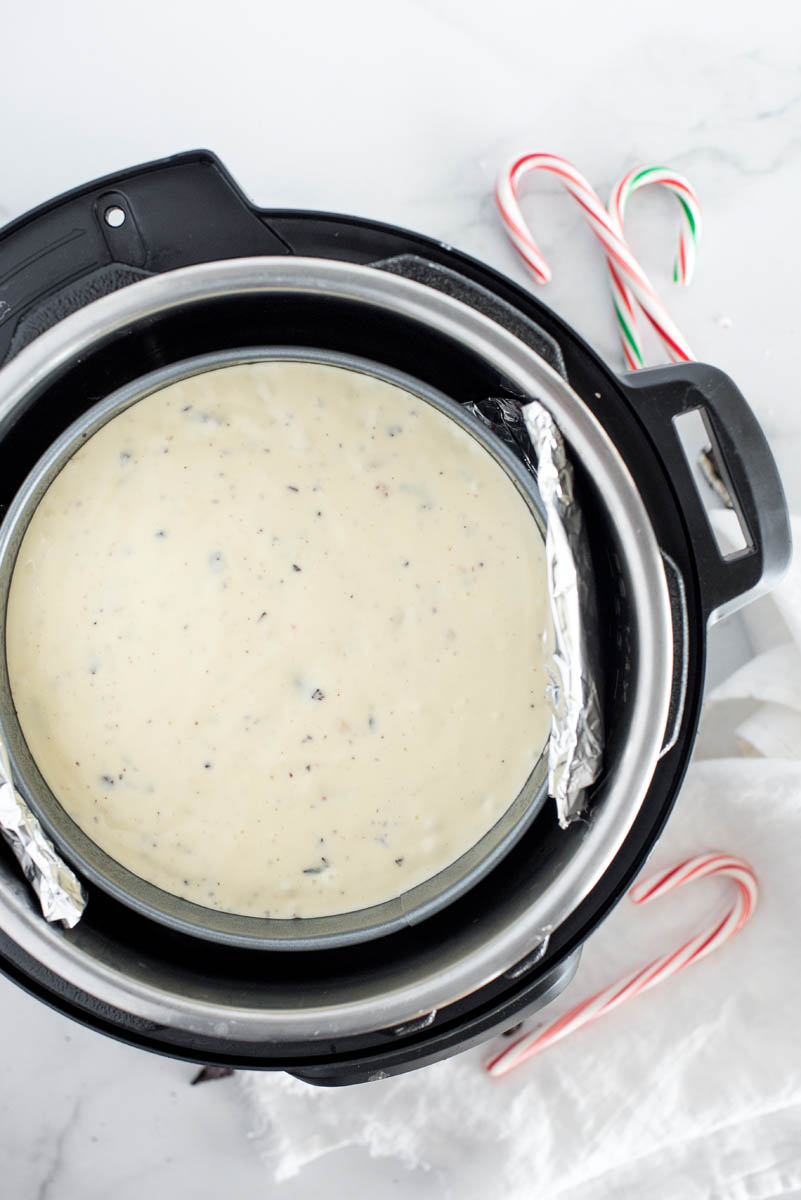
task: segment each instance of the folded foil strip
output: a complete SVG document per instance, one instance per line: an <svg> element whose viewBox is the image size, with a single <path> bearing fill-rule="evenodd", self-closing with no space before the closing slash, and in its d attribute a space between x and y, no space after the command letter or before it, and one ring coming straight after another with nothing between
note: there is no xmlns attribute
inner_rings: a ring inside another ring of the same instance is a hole
<svg viewBox="0 0 801 1200"><path fill-rule="evenodd" d="M550 605L554 631L554 648L547 662L549 699L552 711L549 745L549 794L555 800L559 824L564 828L585 813L587 788L599 777L603 759L604 733L599 693L598 666L593 653L597 639L590 636L596 616L593 567L580 507L574 496L573 473L561 434L546 407L535 401L522 403L507 399L493 399L466 406L498 435L535 476L543 506L546 529L545 545Z"/></svg>
<svg viewBox="0 0 801 1200"><path fill-rule="evenodd" d="M723 502L728 509L734 509L734 503L721 473L718 453L712 445L708 444L701 451L698 457L698 464L707 483L712 490Z"/></svg>
<svg viewBox="0 0 801 1200"><path fill-rule="evenodd" d="M39 821L13 787L10 768L4 745L0 744L0 832L19 862L24 875L37 895L45 919L50 922L60 922L67 928L73 928L81 918L87 902L87 895L80 881L59 856Z"/></svg>

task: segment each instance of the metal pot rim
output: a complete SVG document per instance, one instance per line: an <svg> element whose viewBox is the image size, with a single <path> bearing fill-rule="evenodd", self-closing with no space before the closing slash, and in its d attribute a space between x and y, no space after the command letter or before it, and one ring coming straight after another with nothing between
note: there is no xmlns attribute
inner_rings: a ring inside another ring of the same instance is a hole
<svg viewBox="0 0 801 1200"><path fill-rule="evenodd" d="M71 361L142 318L154 318L182 305L238 293L315 293L377 306L431 327L489 361L525 393L544 401L585 470L604 482L603 497L624 555L633 590L630 597L640 649L630 677L636 700L628 735L604 798L581 833L568 865L535 897L525 912L472 952L429 970L425 976L349 1003L302 1007L270 1008L231 1006L205 1001L134 978L86 954L78 939L43 923L23 888L0 879L4 931L46 968L97 999L140 1018L202 1034L222 1034L234 1040L272 1039L279 1042L333 1035L348 1036L391 1027L456 1001L501 975L545 940L596 886L622 846L645 797L661 751L670 700L673 652L669 595L660 551L646 510L628 470L609 437L569 384L518 338L464 303L421 284L370 268L327 259L250 258L207 263L170 272L130 285L64 319L29 345L0 372L0 437L16 409Z"/></svg>
<svg viewBox="0 0 801 1200"><path fill-rule="evenodd" d="M70 818L42 779L26 744L9 692L0 631L0 724L17 787L51 837L79 874L142 914L182 933L248 949L308 951L330 949L367 941L416 924L444 908L490 872L533 821L547 799L547 741L522 789L483 837L435 875L398 896L364 909L297 921L243 916L207 908L162 890L113 860ZM0 525L0 613L5 609L19 545L46 490L75 452L105 424L142 399L181 379L235 365L258 362L311 362L368 374L415 395L470 434L506 473L519 491L543 537L542 502L531 474L501 441L493 437L478 419L437 390L397 370L351 354L281 346L220 351L177 361L133 379L87 410L46 449L21 486Z"/></svg>

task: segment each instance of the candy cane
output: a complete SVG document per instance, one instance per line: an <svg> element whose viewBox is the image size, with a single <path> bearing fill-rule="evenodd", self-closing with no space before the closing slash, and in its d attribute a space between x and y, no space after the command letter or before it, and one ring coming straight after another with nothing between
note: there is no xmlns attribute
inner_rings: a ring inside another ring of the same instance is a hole
<svg viewBox="0 0 801 1200"><path fill-rule="evenodd" d="M624 238L624 219L626 204L633 192L647 186L658 184L669 189L678 198L682 219L678 252L674 265L673 280L685 286L689 284L694 271L701 221L700 207L694 189L685 178L663 167L647 167L630 170L613 188L608 207L611 224L620 237ZM635 369L644 366L644 361L632 295L623 276L615 270L611 261L609 267L613 293L613 300L619 325L624 356L629 367Z"/></svg>
<svg viewBox="0 0 801 1200"><path fill-rule="evenodd" d="M503 1076L528 1059L592 1021L611 1011L627 1000L663 982L684 968L714 952L743 927L755 908L758 897L757 880L751 868L741 860L728 855L715 854L691 858L670 869L635 884L629 891L629 897L636 904L646 903L692 880L714 875L724 875L734 880L737 886L736 896L726 915L705 931L608 988L586 999L542 1030L522 1036L487 1063L485 1069L492 1076Z"/></svg>
<svg viewBox="0 0 801 1200"><path fill-rule="evenodd" d="M624 279L629 290L662 340L674 361L688 361L693 357L682 335L659 299L653 287L591 185L568 161L556 156L536 152L517 159L499 175L496 186L496 200L510 240L540 283L547 283L551 277L550 268L531 234L518 202L518 187L525 176L538 169L554 174L580 205L594 233L604 247L612 278Z"/></svg>

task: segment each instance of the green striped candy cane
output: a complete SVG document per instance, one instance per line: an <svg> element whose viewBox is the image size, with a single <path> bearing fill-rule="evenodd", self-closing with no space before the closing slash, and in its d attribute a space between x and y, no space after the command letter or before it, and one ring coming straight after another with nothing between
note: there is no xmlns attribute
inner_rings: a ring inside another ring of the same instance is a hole
<svg viewBox="0 0 801 1200"><path fill-rule="evenodd" d="M679 244L673 272L674 281L685 286L690 282L694 271L701 224L701 216L697 195L688 180L666 167L656 166L632 169L613 188L608 207L611 224L620 238L624 238L624 215L627 202L632 193L643 187L658 184L668 188L679 201L681 216ZM638 327L635 297L627 284L626 273L618 269L612 260L608 258L614 305L619 325L624 356L629 369L637 369L645 365ZM695 357L682 337L676 337L676 330L666 328L646 311L646 315L664 344L672 361L691 361Z"/></svg>

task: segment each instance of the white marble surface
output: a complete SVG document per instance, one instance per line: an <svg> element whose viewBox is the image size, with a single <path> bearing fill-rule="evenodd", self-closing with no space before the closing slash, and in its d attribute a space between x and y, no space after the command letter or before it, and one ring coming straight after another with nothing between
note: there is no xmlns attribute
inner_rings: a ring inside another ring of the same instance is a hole
<svg viewBox="0 0 801 1200"><path fill-rule="evenodd" d="M798 206L801 183L801 18L796 0L639 6L621 3L541 6L516 0L413 0L388 6L366 0L286 5L229 0L224 6L180 0L127 6L105 0L33 1L5 8L0 137L4 169L0 186L0 221L9 219L63 190L115 169L195 146L212 147L258 204L342 210L393 221L442 238L527 281L495 218L491 193L495 170L512 151L549 150L574 160L604 196L618 175L634 164L663 161L692 177L706 216L697 280L687 293L668 285L675 227L674 201L656 193L632 202L628 233L698 355L734 376L768 430L795 509L801 507L801 407L798 402ZM276 1195L292 1200L354 1189L377 1197L436 1196L439 1183L344 1151L277 1188L257 1158L236 1087L230 1080L190 1089L193 1068L131 1050L71 1024L0 979L0 1194L12 1200L119 1200L140 1195L205 1200L222 1195ZM554 269L554 282L542 295L615 364L619 359L600 252L571 201L545 181L525 205ZM743 654L743 634L734 628L715 631L718 662Z"/></svg>

